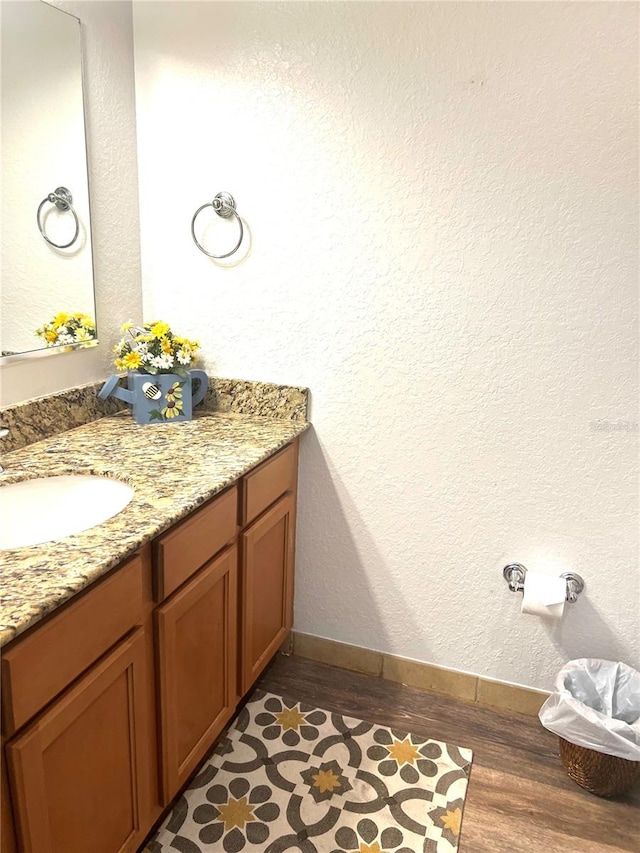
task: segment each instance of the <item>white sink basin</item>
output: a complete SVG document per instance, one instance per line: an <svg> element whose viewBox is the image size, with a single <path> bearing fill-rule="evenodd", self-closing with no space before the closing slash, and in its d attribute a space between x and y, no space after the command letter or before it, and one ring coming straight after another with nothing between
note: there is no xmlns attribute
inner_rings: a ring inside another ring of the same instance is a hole
<svg viewBox="0 0 640 853"><path fill-rule="evenodd" d="M95 475L67 475L32 479L0 486L0 550L17 548L58 540L93 527L109 519L126 507L133 497L134 490L123 482Z"/></svg>

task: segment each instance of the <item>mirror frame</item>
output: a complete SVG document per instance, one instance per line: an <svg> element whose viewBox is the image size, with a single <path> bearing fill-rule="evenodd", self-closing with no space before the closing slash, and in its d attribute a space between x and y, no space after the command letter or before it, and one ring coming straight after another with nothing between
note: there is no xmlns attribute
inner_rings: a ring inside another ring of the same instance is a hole
<svg viewBox="0 0 640 853"><path fill-rule="evenodd" d="M88 241L91 251L91 268L94 303L94 317L96 337L90 340L75 343L35 349L9 355L0 355L0 366L21 361L63 354L96 347L100 342L98 336L99 332L95 264L95 258L93 234L93 225L91 213L91 182L89 164L89 142L87 124L87 83L85 65L85 56L82 20L78 16L44 0L38 1L77 21L79 37L81 90L82 95L85 165L89 206L89 232Z"/></svg>

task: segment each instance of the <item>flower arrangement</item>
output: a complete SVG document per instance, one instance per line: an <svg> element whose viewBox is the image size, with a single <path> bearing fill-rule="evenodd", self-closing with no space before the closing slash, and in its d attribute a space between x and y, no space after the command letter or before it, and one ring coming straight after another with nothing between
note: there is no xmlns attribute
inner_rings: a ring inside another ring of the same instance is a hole
<svg viewBox="0 0 640 853"><path fill-rule="evenodd" d="M199 346L198 342L174 334L166 322L158 321L135 327L131 322L123 324L121 331L125 334L114 348L115 357L114 363L117 370L138 370L153 374L175 374L185 377L189 367L195 359Z"/></svg>
<svg viewBox="0 0 640 853"><path fill-rule="evenodd" d="M93 318L83 313L73 313L59 312L52 320L36 330L36 336L44 338L47 347L52 347L86 342L96 338L96 328Z"/></svg>

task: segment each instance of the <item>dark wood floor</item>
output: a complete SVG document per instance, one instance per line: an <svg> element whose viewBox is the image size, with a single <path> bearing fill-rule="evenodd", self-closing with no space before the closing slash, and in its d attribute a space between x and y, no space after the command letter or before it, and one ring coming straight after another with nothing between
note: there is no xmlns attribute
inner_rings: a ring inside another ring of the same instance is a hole
<svg viewBox="0 0 640 853"><path fill-rule="evenodd" d="M459 853L634 853L640 853L640 788L616 800L605 800L587 793L570 780L559 762L556 737L542 728L536 718L490 710L368 676L294 657L278 655L257 684L261 689L286 695L327 709L471 748L474 758L464 815Z"/></svg>

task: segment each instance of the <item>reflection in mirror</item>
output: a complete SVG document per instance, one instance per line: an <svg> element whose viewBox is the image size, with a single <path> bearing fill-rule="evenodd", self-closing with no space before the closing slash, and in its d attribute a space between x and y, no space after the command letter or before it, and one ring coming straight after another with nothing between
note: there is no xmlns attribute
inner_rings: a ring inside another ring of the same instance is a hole
<svg viewBox="0 0 640 853"><path fill-rule="evenodd" d="M0 4L1 28L2 200L2 277L0 297L0 348L4 357L51 353L97 344L83 101L80 20L39 0L3 0Z"/></svg>

